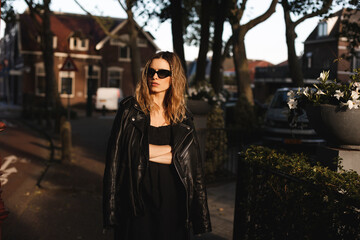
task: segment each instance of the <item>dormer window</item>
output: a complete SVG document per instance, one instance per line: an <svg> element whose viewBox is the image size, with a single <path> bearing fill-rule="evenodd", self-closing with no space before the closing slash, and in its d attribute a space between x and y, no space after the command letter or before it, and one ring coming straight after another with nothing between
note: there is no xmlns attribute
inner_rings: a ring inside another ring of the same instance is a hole
<svg viewBox="0 0 360 240"><path fill-rule="evenodd" d="M53 38L53 49L56 49L57 47L57 36L54 35ZM36 40L38 44L41 44L41 35L37 35Z"/></svg>
<svg viewBox="0 0 360 240"><path fill-rule="evenodd" d="M318 29L318 37L321 37L329 35L327 33L327 23L325 22L321 22L320 24L319 22Z"/></svg>
<svg viewBox="0 0 360 240"><path fill-rule="evenodd" d="M77 50L84 51L88 50L89 46L89 39L80 38L76 37L71 37L69 40L69 44L70 50Z"/></svg>

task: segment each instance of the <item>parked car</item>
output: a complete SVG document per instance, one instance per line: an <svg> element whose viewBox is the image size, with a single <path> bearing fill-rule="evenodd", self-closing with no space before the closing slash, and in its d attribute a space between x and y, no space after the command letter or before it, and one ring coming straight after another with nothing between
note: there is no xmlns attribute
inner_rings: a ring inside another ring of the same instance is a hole
<svg viewBox="0 0 360 240"><path fill-rule="evenodd" d="M296 124L289 122L289 115L290 111L287 104L287 94L290 90L297 91L297 89L283 88L279 88L275 93L268 107L267 111L265 115L263 131L263 139L265 143L295 144L300 144L313 145L322 144L326 141L317 135L315 131L310 125L305 111L300 112L297 118Z"/></svg>
<svg viewBox="0 0 360 240"><path fill-rule="evenodd" d="M96 93L95 108L97 110L117 110L120 102L123 98L123 94L121 90L122 89L116 88L100 87L102 88L98 88Z"/></svg>

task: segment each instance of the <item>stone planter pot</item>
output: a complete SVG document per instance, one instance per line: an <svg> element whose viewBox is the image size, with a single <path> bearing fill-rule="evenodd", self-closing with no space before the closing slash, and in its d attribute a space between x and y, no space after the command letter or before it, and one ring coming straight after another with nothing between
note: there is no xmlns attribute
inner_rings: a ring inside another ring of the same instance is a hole
<svg viewBox="0 0 360 240"><path fill-rule="evenodd" d="M341 109L337 106L325 104L318 106L312 106L310 105L306 107L306 111L309 121L311 125L319 135L325 139L330 145L334 145L341 148L350 149L360 150L360 109Z"/></svg>
<svg viewBox="0 0 360 240"><path fill-rule="evenodd" d="M201 100L196 100L188 99L187 102L187 106L190 111L195 115L206 115L211 109L211 107L209 103L205 101Z"/></svg>

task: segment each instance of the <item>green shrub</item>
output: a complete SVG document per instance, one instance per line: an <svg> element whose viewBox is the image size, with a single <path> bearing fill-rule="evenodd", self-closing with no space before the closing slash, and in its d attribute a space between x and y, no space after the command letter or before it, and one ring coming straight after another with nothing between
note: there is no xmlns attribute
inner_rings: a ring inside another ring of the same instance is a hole
<svg viewBox="0 0 360 240"><path fill-rule="evenodd" d="M227 142L227 138L226 133L224 130L225 124L223 114L223 110L218 106L216 105L212 107L212 109L207 116L207 130L205 148L205 153L206 157L205 162L205 173L208 175L213 175L216 171L220 169L221 165L224 164L226 158Z"/></svg>
<svg viewBox="0 0 360 240"><path fill-rule="evenodd" d="M360 239L360 177L356 172L340 170L338 173L318 164L312 166L305 155L299 154L288 155L265 147L251 147L241 154L238 178L235 225L235 239Z"/></svg>
<svg viewBox="0 0 360 240"><path fill-rule="evenodd" d="M244 96L240 96L237 102L235 107L233 107L232 111L234 111L230 115L231 119L227 119L227 124L228 122L229 127L238 129L244 131L250 132L254 130L254 129L258 127L258 121L257 117L255 113L254 107L250 105L250 104Z"/></svg>

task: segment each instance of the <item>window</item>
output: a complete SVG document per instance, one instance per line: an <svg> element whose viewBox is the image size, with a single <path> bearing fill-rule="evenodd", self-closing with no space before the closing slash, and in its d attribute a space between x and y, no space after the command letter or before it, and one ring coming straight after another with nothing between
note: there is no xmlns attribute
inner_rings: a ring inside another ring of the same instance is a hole
<svg viewBox="0 0 360 240"><path fill-rule="evenodd" d="M74 72L70 72L60 71L59 74L59 92L61 95L62 96L69 97L73 97L74 88L75 84L75 74Z"/></svg>
<svg viewBox="0 0 360 240"><path fill-rule="evenodd" d="M307 64L307 68L311 68L312 66L312 52L307 52L309 53L306 53Z"/></svg>
<svg viewBox="0 0 360 240"><path fill-rule="evenodd" d="M327 23L325 22L321 22L320 24L319 22L318 29L318 37L328 36L327 35Z"/></svg>
<svg viewBox="0 0 360 240"><path fill-rule="evenodd" d="M353 68L356 69L360 68L360 51L358 51L354 54L353 61Z"/></svg>
<svg viewBox="0 0 360 240"><path fill-rule="evenodd" d="M53 49L56 49L57 47L57 36L53 36ZM41 44L41 36L39 35L37 35L36 39L37 43Z"/></svg>
<svg viewBox="0 0 360 240"><path fill-rule="evenodd" d="M84 51L88 50L89 44L89 40L87 39L83 39L76 37L71 37L69 40L69 46L70 50L77 50Z"/></svg>
<svg viewBox="0 0 360 240"><path fill-rule="evenodd" d="M53 36L53 49L56 49L57 47L57 36Z"/></svg>
<svg viewBox="0 0 360 240"><path fill-rule="evenodd" d="M35 66L35 94L37 95L44 96L45 94L45 89L46 85L45 78L46 80L45 75L44 63L37 63Z"/></svg>
<svg viewBox="0 0 360 240"><path fill-rule="evenodd" d="M129 44L129 35L127 34L123 34L115 38L111 38L110 41L110 45L117 46L125 46L128 42ZM140 47L146 47L147 45L147 40L146 38L142 38L138 37L137 40L137 45Z"/></svg>
<svg viewBox="0 0 360 240"><path fill-rule="evenodd" d="M100 77L100 67L92 65L90 65L85 67L86 79L87 84L85 86L85 95L86 97L88 93L88 89L93 94L95 94L98 87L99 87Z"/></svg>
<svg viewBox="0 0 360 240"><path fill-rule="evenodd" d="M121 45L119 48L119 60L130 60L131 58L131 52L129 47L125 46L122 47Z"/></svg>
<svg viewBox="0 0 360 240"><path fill-rule="evenodd" d="M112 67L108 68L108 86L111 87L121 88L122 78L123 73L123 69L121 68L115 67Z"/></svg>
<svg viewBox="0 0 360 240"><path fill-rule="evenodd" d="M137 38L137 45L140 47L146 47L147 45L147 40L144 38Z"/></svg>

